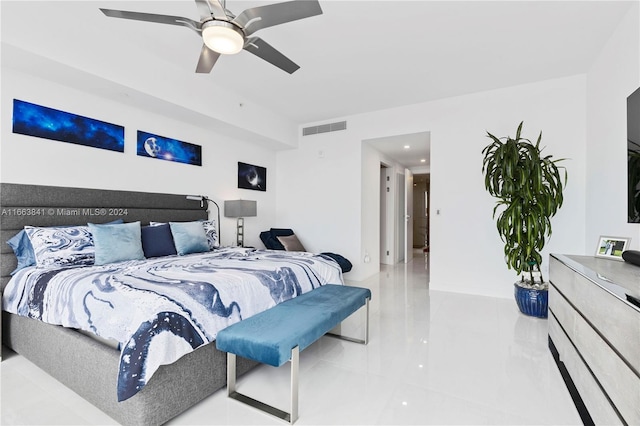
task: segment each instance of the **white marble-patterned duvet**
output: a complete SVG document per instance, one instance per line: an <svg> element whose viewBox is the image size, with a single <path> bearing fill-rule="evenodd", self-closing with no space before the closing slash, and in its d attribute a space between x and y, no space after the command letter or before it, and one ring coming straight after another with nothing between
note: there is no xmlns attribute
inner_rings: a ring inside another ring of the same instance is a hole
<svg viewBox="0 0 640 426"><path fill-rule="evenodd" d="M3 309L12 313L41 320L45 322L84 330L120 342L121 353L118 383L118 398L122 401L136 394L147 382L160 365L171 363L200 346L214 340L218 332L225 327L327 283L342 284L342 274L337 262L323 256L306 253L224 248L213 252L183 256L174 256L96 266L36 268L30 267L18 271L8 284L3 294Z"/></svg>

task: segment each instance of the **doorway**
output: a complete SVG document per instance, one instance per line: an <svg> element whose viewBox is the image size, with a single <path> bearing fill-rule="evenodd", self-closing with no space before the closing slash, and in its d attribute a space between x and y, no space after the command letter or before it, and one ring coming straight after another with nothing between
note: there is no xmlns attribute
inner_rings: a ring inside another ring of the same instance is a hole
<svg viewBox="0 0 640 426"><path fill-rule="evenodd" d="M406 263L412 260L415 234L414 229L415 224L414 217L414 174L408 169L403 169L380 162L380 208L379 215L380 221L379 225L380 245L380 263L390 265L402 262Z"/></svg>
<svg viewBox="0 0 640 426"><path fill-rule="evenodd" d="M380 263L390 265L402 262L410 262L415 254L414 245L424 249L426 239L428 239L427 231L428 225L424 223L424 218L418 223L416 217L424 216L425 202L424 192L421 196L414 196L414 175L428 174L430 170L430 131L362 140L376 151L367 151L367 156L363 156L363 167L373 166L370 161L376 159L379 167L379 230L379 243ZM416 227L422 230L416 239ZM412 201L420 200L417 204ZM416 214L417 208L420 213Z"/></svg>

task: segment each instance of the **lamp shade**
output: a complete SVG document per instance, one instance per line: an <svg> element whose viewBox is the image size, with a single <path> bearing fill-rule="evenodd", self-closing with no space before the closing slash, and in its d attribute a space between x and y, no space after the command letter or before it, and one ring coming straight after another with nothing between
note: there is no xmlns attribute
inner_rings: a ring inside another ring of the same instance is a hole
<svg viewBox="0 0 640 426"><path fill-rule="evenodd" d="M237 218L242 217L253 217L257 216L257 202L250 200L226 200L224 203L224 216L227 217Z"/></svg>

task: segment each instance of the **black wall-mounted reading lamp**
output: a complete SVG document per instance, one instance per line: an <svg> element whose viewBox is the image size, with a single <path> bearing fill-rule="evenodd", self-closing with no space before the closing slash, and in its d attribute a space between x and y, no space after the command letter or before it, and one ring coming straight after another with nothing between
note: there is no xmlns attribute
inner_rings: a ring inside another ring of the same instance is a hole
<svg viewBox="0 0 640 426"><path fill-rule="evenodd" d="M221 232L220 213L220 209L218 204L213 200L205 196L199 195L187 195L186 198L190 200L200 201L200 207L204 207L205 200L207 203L207 209L208 207L208 202L212 203L216 206L217 210L217 219L218 235L218 239L220 246L222 241L221 238Z"/></svg>

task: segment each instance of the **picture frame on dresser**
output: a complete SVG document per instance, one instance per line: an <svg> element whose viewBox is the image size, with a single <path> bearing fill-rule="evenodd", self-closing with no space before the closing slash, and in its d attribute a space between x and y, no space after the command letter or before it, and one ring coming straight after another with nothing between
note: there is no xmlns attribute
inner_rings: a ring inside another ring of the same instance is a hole
<svg viewBox="0 0 640 426"><path fill-rule="evenodd" d="M627 248L629 246L630 238L622 237L600 236L596 250L595 256L598 257L616 260L623 261L622 254Z"/></svg>

